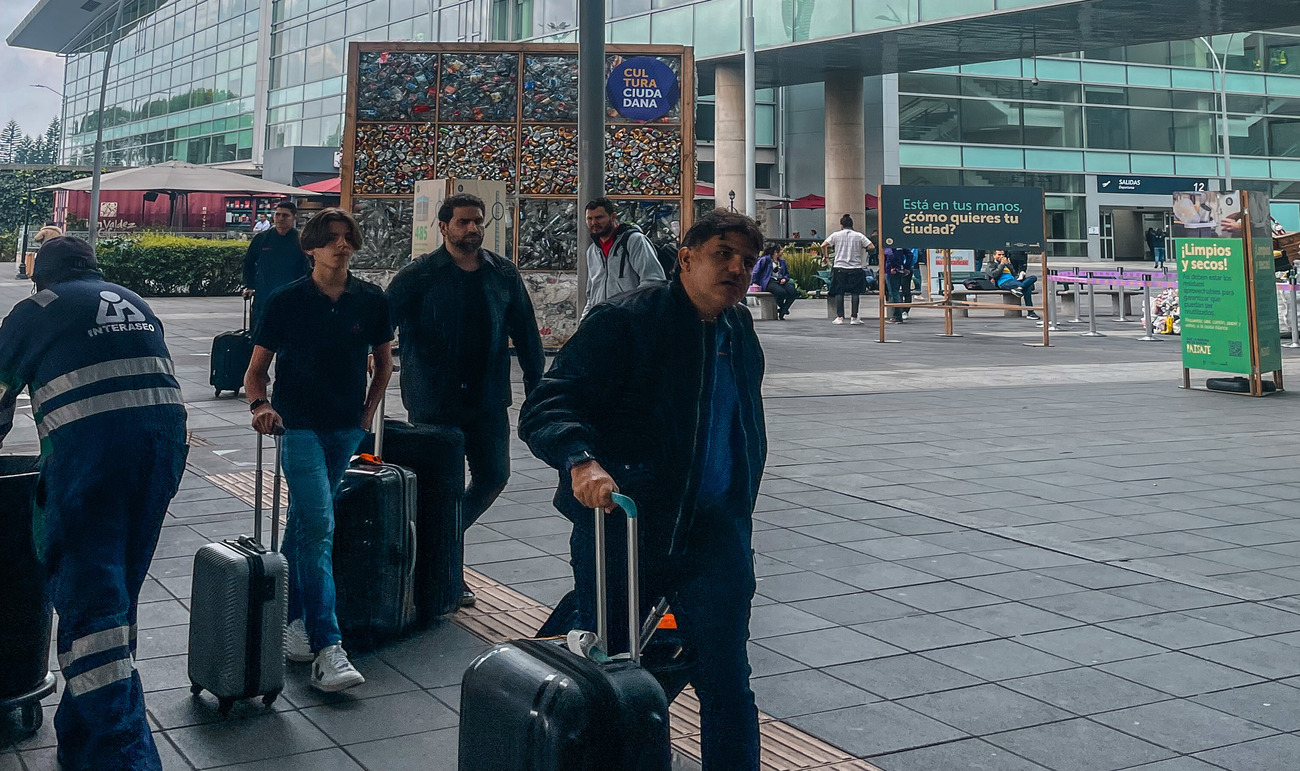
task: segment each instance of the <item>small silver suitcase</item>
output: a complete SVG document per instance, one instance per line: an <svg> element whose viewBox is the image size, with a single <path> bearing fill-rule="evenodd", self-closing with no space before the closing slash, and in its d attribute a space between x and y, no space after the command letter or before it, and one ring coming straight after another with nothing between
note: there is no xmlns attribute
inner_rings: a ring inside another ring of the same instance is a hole
<svg viewBox="0 0 1300 771"><path fill-rule="evenodd" d="M253 538L243 537L205 545L196 553L192 582L188 659L188 673L195 696L207 689L218 698L221 715L228 714L235 700L261 696L264 704L270 706L284 687L284 630L286 625L288 570L286 559L278 550L281 476L280 442L276 440L270 551L262 546L263 438L258 435L255 489L255 525Z"/></svg>

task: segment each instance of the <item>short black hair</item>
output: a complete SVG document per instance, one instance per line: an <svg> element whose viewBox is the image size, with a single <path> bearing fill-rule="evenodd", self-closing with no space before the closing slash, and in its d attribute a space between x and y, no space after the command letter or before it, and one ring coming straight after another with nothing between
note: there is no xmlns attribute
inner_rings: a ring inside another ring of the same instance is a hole
<svg viewBox="0 0 1300 771"><path fill-rule="evenodd" d="M841 227L846 228L853 228L853 220L851 216L846 213L840 219L840 223Z"/></svg>
<svg viewBox="0 0 1300 771"><path fill-rule="evenodd" d="M764 241L763 235L756 221L745 215L721 209L714 209L695 222L682 238L682 247L691 248L700 246L717 236L724 236L730 233L739 233L748 240L756 252L762 249Z"/></svg>
<svg viewBox="0 0 1300 771"><path fill-rule="evenodd" d="M781 249L781 244L769 244L761 251L761 256L775 256Z"/></svg>
<svg viewBox="0 0 1300 771"><path fill-rule="evenodd" d="M275 207L277 209L286 209L296 215L297 213L297 206L293 201L286 199L277 203Z"/></svg>
<svg viewBox="0 0 1300 771"><path fill-rule="evenodd" d="M356 250L362 247L362 239L360 229L354 218L344 210L333 207L324 209L309 220L302 230L299 240L301 250L306 251L322 248L333 242L334 238L329 226L336 222L344 222L349 230L345 238Z"/></svg>
<svg viewBox="0 0 1300 771"><path fill-rule="evenodd" d="M615 205L608 197L599 197L587 203L585 207L584 211L590 211L599 208L603 208L609 215L613 216L617 214Z"/></svg>
<svg viewBox="0 0 1300 771"><path fill-rule="evenodd" d="M461 207L476 207L485 214L486 210L485 202L477 196L467 193L458 193L447 198L443 201L438 210L438 221L442 223L450 223L454 215L454 209Z"/></svg>

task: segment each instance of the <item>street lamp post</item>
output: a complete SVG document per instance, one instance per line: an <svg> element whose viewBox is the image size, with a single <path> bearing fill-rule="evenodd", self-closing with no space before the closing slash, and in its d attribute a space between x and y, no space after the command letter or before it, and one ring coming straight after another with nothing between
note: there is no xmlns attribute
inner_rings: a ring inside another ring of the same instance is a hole
<svg viewBox="0 0 1300 771"><path fill-rule="evenodd" d="M98 116L93 161L91 197L88 227L88 240L93 248L97 239L101 190L101 177L103 158L103 133L105 118L106 94L113 51L120 33L125 0L118 0L113 27L109 31L108 43L105 54L99 99Z"/></svg>
<svg viewBox="0 0 1300 771"><path fill-rule="evenodd" d="M1226 54L1221 58L1208 38L1200 36L1199 41L1205 45L1211 56L1220 77L1219 86L1221 133L1221 141L1224 165L1225 189L1230 190L1234 188L1231 167L1230 133L1228 119L1226 77L1227 73L1226 64ZM1233 35L1229 35L1228 48L1230 49Z"/></svg>

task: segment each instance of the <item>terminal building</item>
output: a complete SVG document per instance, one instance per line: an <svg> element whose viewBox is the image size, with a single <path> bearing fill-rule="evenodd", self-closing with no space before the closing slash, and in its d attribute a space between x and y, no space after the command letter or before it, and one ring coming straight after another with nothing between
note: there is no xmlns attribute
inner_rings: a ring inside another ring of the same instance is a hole
<svg viewBox="0 0 1300 771"><path fill-rule="evenodd" d="M1288 230L1300 230L1300 25L1300 4L1244 0L1231 4L1197 2L1179 15L1157 0L756 0L758 188L774 197L826 196L827 210L761 209L771 236L827 234L845 211L871 229L864 196L881 184L1032 186L1045 188L1049 255L1062 258L1143 259L1146 229L1167 229L1170 191L1226 186L1219 97L1225 92L1232 185L1271 192L1274 217ZM106 160L111 165L142 165L170 160L258 167L281 148L341 146L348 41L575 41L578 0L123 0L121 40L112 57L103 119ZM724 207L732 190L743 200L744 123L741 54L742 0L606 0L607 42L692 45L698 65L697 174ZM65 54L62 162L91 163L105 44L115 24L117 3L110 0L40 0L9 37L9 44ZM1262 20L1279 29L1257 31Z"/></svg>

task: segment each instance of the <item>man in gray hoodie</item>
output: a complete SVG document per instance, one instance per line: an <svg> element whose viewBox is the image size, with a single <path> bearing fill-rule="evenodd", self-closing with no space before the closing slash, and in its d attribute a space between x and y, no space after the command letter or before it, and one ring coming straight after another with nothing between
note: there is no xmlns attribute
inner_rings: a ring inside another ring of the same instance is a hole
<svg viewBox="0 0 1300 771"><path fill-rule="evenodd" d="M645 235L634 225L618 223L613 201L603 197L590 201L585 208L586 223L592 235L592 241L587 251L588 274L586 303L583 313L584 317L595 305L617 295L633 290L650 281L666 282L666 276L657 258L656 249Z"/></svg>

